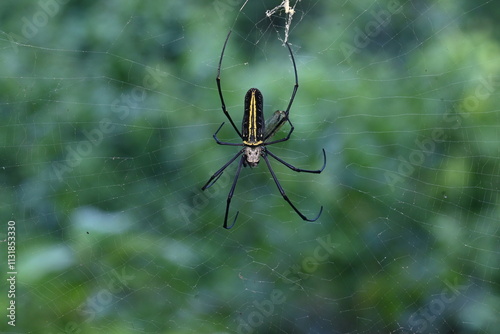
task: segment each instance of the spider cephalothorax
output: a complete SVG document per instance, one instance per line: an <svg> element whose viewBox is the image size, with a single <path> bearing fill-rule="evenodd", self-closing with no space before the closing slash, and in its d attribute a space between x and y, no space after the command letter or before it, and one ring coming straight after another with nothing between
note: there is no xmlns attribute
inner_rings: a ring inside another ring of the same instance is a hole
<svg viewBox="0 0 500 334"><path fill-rule="evenodd" d="M251 167L255 167L259 164L261 154L263 154L263 148L260 146L255 146L257 147L251 146L246 146L244 149L244 153L245 163Z"/></svg>

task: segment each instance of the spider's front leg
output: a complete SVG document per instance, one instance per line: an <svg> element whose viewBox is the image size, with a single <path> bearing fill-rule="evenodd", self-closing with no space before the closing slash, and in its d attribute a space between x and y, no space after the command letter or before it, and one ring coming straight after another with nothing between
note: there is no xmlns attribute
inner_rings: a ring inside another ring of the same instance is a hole
<svg viewBox="0 0 500 334"><path fill-rule="evenodd" d="M221 86L221 75L220 75L223 57L227 43L231 34L231 31L229 31L224 44L219 62L216 80L216 82L221 103L221 107L223 112L227 118L230 122L234 129L238 134L241 138L241 134L239 130L236 126L227 110L224 99Z"/></svg>
<svg viewBox="0 0 500 334"><path fill-rule="evenodd" d="M217 137L218 132L219 132L225 123L223 122L215 133L214 133L213 137L217 144L221 145L238 146L243 146L243 144L241 143L232 143L224 142L220 141Z"/></svg>

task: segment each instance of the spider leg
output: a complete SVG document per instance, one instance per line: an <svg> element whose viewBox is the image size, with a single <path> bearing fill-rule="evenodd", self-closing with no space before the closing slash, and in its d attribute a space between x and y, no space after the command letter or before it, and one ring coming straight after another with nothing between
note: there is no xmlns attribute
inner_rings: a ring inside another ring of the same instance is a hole
<svg viewBox="0 0 500 334"><path fill-rule="evenodd" d="M239 212L238 210L236 214L232 224L228 228L227 223L227 222L230 205L238 179L245 157L243 156L240 160L233 183L227 198L226 210L225 214L224 223L223 227L226 229L231 229L234 225L238 216Z"/></svg>
<svg viewBox="0 0 500 334"><path fill-rule="evenodd" d="M212 175L208 181L208 182L200 189L205 190L211 187L220 177L225 169L240 156L243 152L241 149L236 155L232 158L217 171Z"/></svg>
<svg viewBox="0 0 500 334"><path fill-rule="evenodd" d="M324 169L326 165L326 154L324 149L322 149L324 160L323 167L322 165L321 169L315 170L301 169L294 166L288 163L274 154L268 150L265 151L272 157L290 169L297 172L315 173L320 174Z"/></svg>
<svg viewBox="0 0 500 334"><path fill-rule="evenodd" d="M244 144L242 143L232 143L224 142L220 141L217 137L218 132L220 131L222 127L225 123L223 122L218 129L214 134L213 137L215 140L217 144L221 145L238 146L244 146Z"/></svg>
<svg viewBox="0 0 500 334"><path fill-rule="evenodd" d="M321 206L320 211L317 216L313 219L309 219L298 210L289 199L284 190L281 186L272 168L268 158L266 154L263 154L262 157L263 157L272 176L283 198L294 210L302 219L306 221L313 222L317 220L320 216L322 212L323 208L323 206ZM270 155L274 157L276 156L272 155Z"/></svg>
<svg viewBox="0 0 500 334"><path fill-rule="evenodd" d="M295 79L295 83L293 89L292 94L287 107L285 111L284 110L285 117L275 125L274 129L268 133L270 134L274 133L278 128L282 126L284 122L288 121L292 128L288 135L285 139L272 142L273 143L280 142L288 140L289 137L293 131L293 126L290 121L288 116L296 94L299 86L298 81L298 77L296 65L292 50L288 42L285 43L289 51L291 58L294 70ZM268 137L264 138L264 140L269 139L269 135Z"/></svg>
<svg viewBox="0 0 500 334"><path fill-rule="evenodd" d="M294 127L290 120L289 121L288 116L285 116L286 119L282 120L284 121L288 121L291 127L289 132L285 138L280 139L268 142L266 142L262 145L270 145L289 140L290 137L294 130Z"/></svg>
<svg viewBox="0 0 500 334"><path fill-rule="evenodd" d="M233 121L226 108L226 107L221 87L221 80L220 75L222 62L226 46L228 41L231 34L231 31L229 31L224 44L219 62L217 74L216 81L221 102L222 106L222 110L232 125L235 130L241 138L242 137L241 133Z"/></svg>
<svg viewBox="0 0 500 334"><path fill-rule="evenodd" d="M298 77L295 60L293 55L292 51L288 42L286 42L286 45L289 51L291 58L294 70L295 80L295 82L290 100L286 110L285 109L285 114L288 120L288 117L289 111L292 105L297 91L299 86L298 81Z"/></svg>

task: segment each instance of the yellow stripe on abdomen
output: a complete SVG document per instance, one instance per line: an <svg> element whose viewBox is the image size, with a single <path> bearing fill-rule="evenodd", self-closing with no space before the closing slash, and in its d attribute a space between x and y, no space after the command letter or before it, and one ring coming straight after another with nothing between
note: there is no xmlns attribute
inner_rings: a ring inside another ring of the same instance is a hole
<svg viewBox="0 0 500 334"><path fill-rule="evenodd" d="M252 94L250 104L249 126L248 133L249 133L249 137L253 140L257 139L256 138L256 100L255 91L252 91Z"/></svg>

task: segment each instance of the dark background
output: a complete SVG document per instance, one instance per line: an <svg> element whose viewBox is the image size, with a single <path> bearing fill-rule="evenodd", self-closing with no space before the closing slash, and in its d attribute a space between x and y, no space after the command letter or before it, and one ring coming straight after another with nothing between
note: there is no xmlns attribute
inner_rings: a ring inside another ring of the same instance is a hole
<svg viewBox="0 0 500 334"><path fill-rule="evenodd" d="M296 173L277 163L272 164L291 201L308 216L314 216L323 204L324 212L316 223L303 222L281 198L265 165L242 171L229 217L240 211L236 226L229 231L222 228L226 199L236 168L236 163L205 193L199 189L238 149L216 145L211 136L224 119L214 80L222 47L229 29L233 29L222 67L222 83L228 109L238 125L243 111L243 95L252 86L263 91L266 117L288 104L294 81L290 57L282 42L288 17L282 9L269 18L264 13L280 2L250 0L240 11L244 1L44 1L9 1L0 3L0 196L1 240L7 239L7 221L16 222L16 327L9 326L3 314L0 330L15 333L494 333L498 329L500 306L499 161L500 45L498 27L500 6L494 1L302 1L296 5L288 37L297 61L300 87L290 115L296 128L290 140L269 149L296 167L313 169L322 166L321 148L327 152L327 166L321 175ZM219 134L222 141L240 141L228 123ZM0 307L7 314L7 285L2 285ZM7 254L7 242L1 242L2 254ZM0 256L3 269L8 256ZM277 136L286 136L287 126Z"/></svg>

